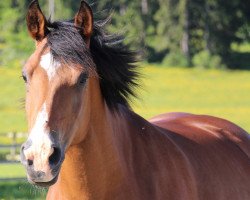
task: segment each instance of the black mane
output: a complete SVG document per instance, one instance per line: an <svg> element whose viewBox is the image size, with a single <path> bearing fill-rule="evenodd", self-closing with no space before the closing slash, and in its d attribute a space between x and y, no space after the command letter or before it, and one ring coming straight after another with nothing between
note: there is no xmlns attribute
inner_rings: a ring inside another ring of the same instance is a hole
<svg viewBox="0 0 250 200"><path fill-rule="evenodd" d="M94 24L94 28L90 43L90 51L86 46L84 39L78 30L74 26L72 21L65 22L49 22L48 24L49 32L47 36L49 46L54 59L63 62L79 64L91 70L95 69L99 75L101 91L104 98L107 104L111 110L117 109L119 104L129 107L129 96L136 96L133 89L137 84L139 74L136 70L137 57L137 53L130 51L128 46L123 43L123 36L107 34L104 28L105 23L97 22Z"/></svg>

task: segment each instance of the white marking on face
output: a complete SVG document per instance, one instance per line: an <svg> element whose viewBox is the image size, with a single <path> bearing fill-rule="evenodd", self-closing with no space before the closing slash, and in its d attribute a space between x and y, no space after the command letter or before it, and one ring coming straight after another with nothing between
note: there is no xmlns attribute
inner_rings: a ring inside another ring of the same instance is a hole
<svg viewBox="0 0 250 200"><path fill-rule="evenodd" d="M37 171L42 171L46 173L46 177L42 180L45 181L49 181L53 179L50 169L49 162L49 156L53 153L52 142L49 136L49 132L47 127L48 115L45 104L44 103L41 110L38 114L34 125L30 133L28 140L32 141L32 144L28 149L24 150L24 154L26 158L26 159L30 159L33 160L34 170Z"/></svg>
<svg viewBox="0 0 250 200"><path fill-rule="evenodd" d="M62 65L60 63L55 61L52 56L50 52L46 54L42 56L41 55L41 59L40 64L43 69L46 69L44 70L48 73L47 74L50 81L56 73L57 69Z"/></svg>

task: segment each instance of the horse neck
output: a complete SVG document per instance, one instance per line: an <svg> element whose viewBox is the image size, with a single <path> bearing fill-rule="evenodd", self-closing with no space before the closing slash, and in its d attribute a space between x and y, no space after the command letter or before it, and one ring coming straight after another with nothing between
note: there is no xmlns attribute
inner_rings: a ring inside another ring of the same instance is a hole
<svg viewBox="0 0 250 200"><path fill-rule="evenodd" d="M115 144L114 129L118 117L111 113L103 100L99 89L95 88L91 95L91 101L92 105L91 116L88 132L85 139L80 143L76 145L70 146L66 153L65 158L59 177L58 182L50 188L48 199L54 199L57 191L63 192L61 194L63 198L77 199L81 196L81 199L103 199L109 194L111 189L115 191L117 186L118 188L122 178L122 173Z"/></svg>

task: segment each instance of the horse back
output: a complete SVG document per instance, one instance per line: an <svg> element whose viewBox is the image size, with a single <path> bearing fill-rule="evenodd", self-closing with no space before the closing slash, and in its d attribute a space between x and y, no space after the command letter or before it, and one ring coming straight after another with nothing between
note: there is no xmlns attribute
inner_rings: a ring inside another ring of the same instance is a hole
<svg viewBox="0 0 250 200"><path fill-rule="evenodd" d="M230 141L240 148L250 159L250 135L244 130L235 124L227 120L211 116L203 115L197 115L186 113L167 113L155 117L150 120L150 122L162 128L169 130L185 137L193 141L203 141L205 142L210 139L215 140L226 141Z"/></svg>
<svg viewBox="0 0 250 200"><path fill-rule="evenodd" d="M151 119L150 122L158 127L163 134L167 135L173 142L183 153L192 167L194 178L196 182L199 194L198 196L202 199L249 199L250 195L250 191L249 187L250 183L250 138L248 133L236 125L226 120L214 117L202 115L196 115L185 113L171 113L160 115Z"/></svg>

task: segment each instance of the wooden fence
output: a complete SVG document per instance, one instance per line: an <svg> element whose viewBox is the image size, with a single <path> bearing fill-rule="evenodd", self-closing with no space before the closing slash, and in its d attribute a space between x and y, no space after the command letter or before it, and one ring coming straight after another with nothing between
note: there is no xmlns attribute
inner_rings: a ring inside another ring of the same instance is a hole
<svg viewBox="0 0 250 200"><path fill-rule="evenodd" d="M0 142L0 150L1 154L3 152L5 153L1 156L0 165L7 164L11 164L20 163L20 154L21 142L19 141L23 141L27 136L27 134L25 133L18 133L12 132L10 133L4 134L0 134L0 136L2 139L6 139L9 141L4 144L1 144ZM0 178L0 182L13 181L21 181L27 179L24 177L14 177L8 178L2 177L4 178ZM7 149L7 153L6 155L6 151Z"/></svg>
<svg viewBox="0 0 250 200"><path fill-rule="evenodd" d="M21 143L18 143L18 139L19 140L26 137L26 135L25 133L21 133L11 132L12 133L2 134L1 133L1 138L5 138L3 137L10 139L10 140L11 141L6 144L1 144L0 142L0 150L5 149L9 149L9 153L10 154L6 155L6 159L3 160L5 161L0 161L0 163L3 162L16 162L20 160L19 151L20 151Z"/></svg>

